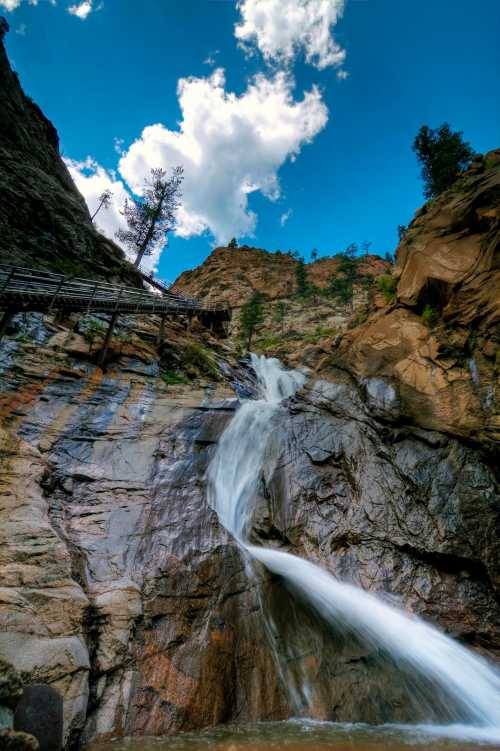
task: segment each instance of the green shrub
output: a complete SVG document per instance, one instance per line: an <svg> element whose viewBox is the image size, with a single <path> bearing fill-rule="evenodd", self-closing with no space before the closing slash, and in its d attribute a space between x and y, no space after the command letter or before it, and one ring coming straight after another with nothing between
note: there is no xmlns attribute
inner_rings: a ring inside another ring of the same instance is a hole
<svg viewBox="0 0 500 751"><path fill-rule="evenodd" d="M426 305L423 311L422 316L422 323L427 327L431 329L435 327L439 320L439 313L436 309L429 305Z"/></svg>
<svg viewBox="0 0 500 751"><path fill-rule="evenodd" d="M255 343L255 350L264 350L272 348L275 348L279 346L281 342L281 337L275 336L270 336L259 339Z"/></svg>
<svg viewBox="0 0 500 751"><path fill-rule="evenodd" d="M161 378L167 385L171 385L188 384L189 380L184 376L180 374L173 371L166 370L161 373Z"/></svg>
<svg viewBox="0 0 500 751"><path fill-rule="evenodd" d="M92 345L95 339L104 336L106 331L106 326L98 320L92 319L87 325L83 334L84 339L91 345Z"/></svg>
<svg viewBox="0 0 500 751"><path fill-rule="evenodd" d="M398 283L396 277L388 274L377 277L377 289L383 294L384 298L387 302L393 302L396 298L396 292Z"/></svg>
<svg viewBox="0 0 500 751"><path fill-rule="evenodd" d="M194 342L185 343L185 345L180 353L181 369L191 372L196 371L215 380L219 379L219 370L213 356L202 346Z"/></svg>

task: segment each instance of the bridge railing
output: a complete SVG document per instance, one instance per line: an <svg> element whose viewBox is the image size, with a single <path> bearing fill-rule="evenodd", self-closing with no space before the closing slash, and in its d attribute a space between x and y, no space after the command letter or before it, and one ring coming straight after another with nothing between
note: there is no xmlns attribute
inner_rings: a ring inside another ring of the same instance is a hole
<svg viewBox="0 0 500 751"><path fill-rule="evenodd" d="M163 290L161 296L147 291L125 286L120 286L96 280L74 277L43 270L0 264L0 308L18 303L21 308L31 305L36 301L45 308L59 307L77 310L115 309L124 312L166 312L170 310L189 311L211 311L222 310L227 306L205 305L196 300L182 296L168 289Z"/></svg>

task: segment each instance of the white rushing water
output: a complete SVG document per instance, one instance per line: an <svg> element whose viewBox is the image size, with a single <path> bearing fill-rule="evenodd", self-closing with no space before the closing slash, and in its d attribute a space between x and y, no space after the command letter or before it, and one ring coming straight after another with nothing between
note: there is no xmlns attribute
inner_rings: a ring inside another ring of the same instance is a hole
<svg viewBox="0 0 500 751"><path fill-rule="evenodd" d="M208 471L209 502L216 511L221 522L253 558L265 565L268 570L282 577L292 591L296 592L329 623L348 629L365 642L384 649L397 661L403 662L440 689L458 709L455 713L459 722L468 725L468 735L472 730L471 725L479 726L477 734L500 740L500 675L488 662L418 618L410 616L360 588L340 581L318 566L291 554L249 544L248 529L273 425L273 418L282 408L279 402L295 393L304 383L305 377L297 371L285 371L278 360L252 355L252 365L257 375L262 398L244 402L222 435ZM459 726L453 726L455 735L460 733Z"/></svg>

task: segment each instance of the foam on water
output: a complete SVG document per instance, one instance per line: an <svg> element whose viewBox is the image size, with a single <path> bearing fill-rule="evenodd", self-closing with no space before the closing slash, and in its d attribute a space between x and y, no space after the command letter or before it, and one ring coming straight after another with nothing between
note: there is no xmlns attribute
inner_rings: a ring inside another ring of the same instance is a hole
<svg viewBox="0 0 500 751"><path fill-rule="evenodd" d="M257 376L262 398L244 402L222 435L208 472L208 497L221 522L253 558L284 579L288 587L308 603L329 623L349 629L366 642L385 649L396 660L402 661L437 686L457 708L460 724L444 726L412 726L413 730L456 738L474 738L489 742L500 741L500 673L485 660L418 618L410 616L362 589L338 580L319 566L287 553L249 544L248 531L259 480L261 476L275 416L282 409L280 401L293 395L306 381L302 373L284 370L278 360L252 355L252 366Z"/></svg>

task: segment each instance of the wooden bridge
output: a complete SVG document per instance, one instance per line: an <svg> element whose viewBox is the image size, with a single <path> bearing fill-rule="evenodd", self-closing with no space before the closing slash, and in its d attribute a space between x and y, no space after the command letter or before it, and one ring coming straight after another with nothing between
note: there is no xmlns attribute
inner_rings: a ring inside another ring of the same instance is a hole
<svg viewBox="0 0 500 751"><path fill-rule="evenodd" d="M0 340L4 334L11 317L19 312L34 311L45 313L60 311L67 313L109 313L111 318L104 345L106 351L118 314L138 315L145 314L160 316L160 328L159 341L163 340L165 318L179 316L191 319L196 317L206 326L220 333L224 333L225 325L231 320L231 311L227 304L207 305L186 296L170 285L143 274L143 279L158 289L158 294L135 288L110 284L105 282L59 274L43 270L0 264L0 311L4 311L0 324Z"/></svg>

